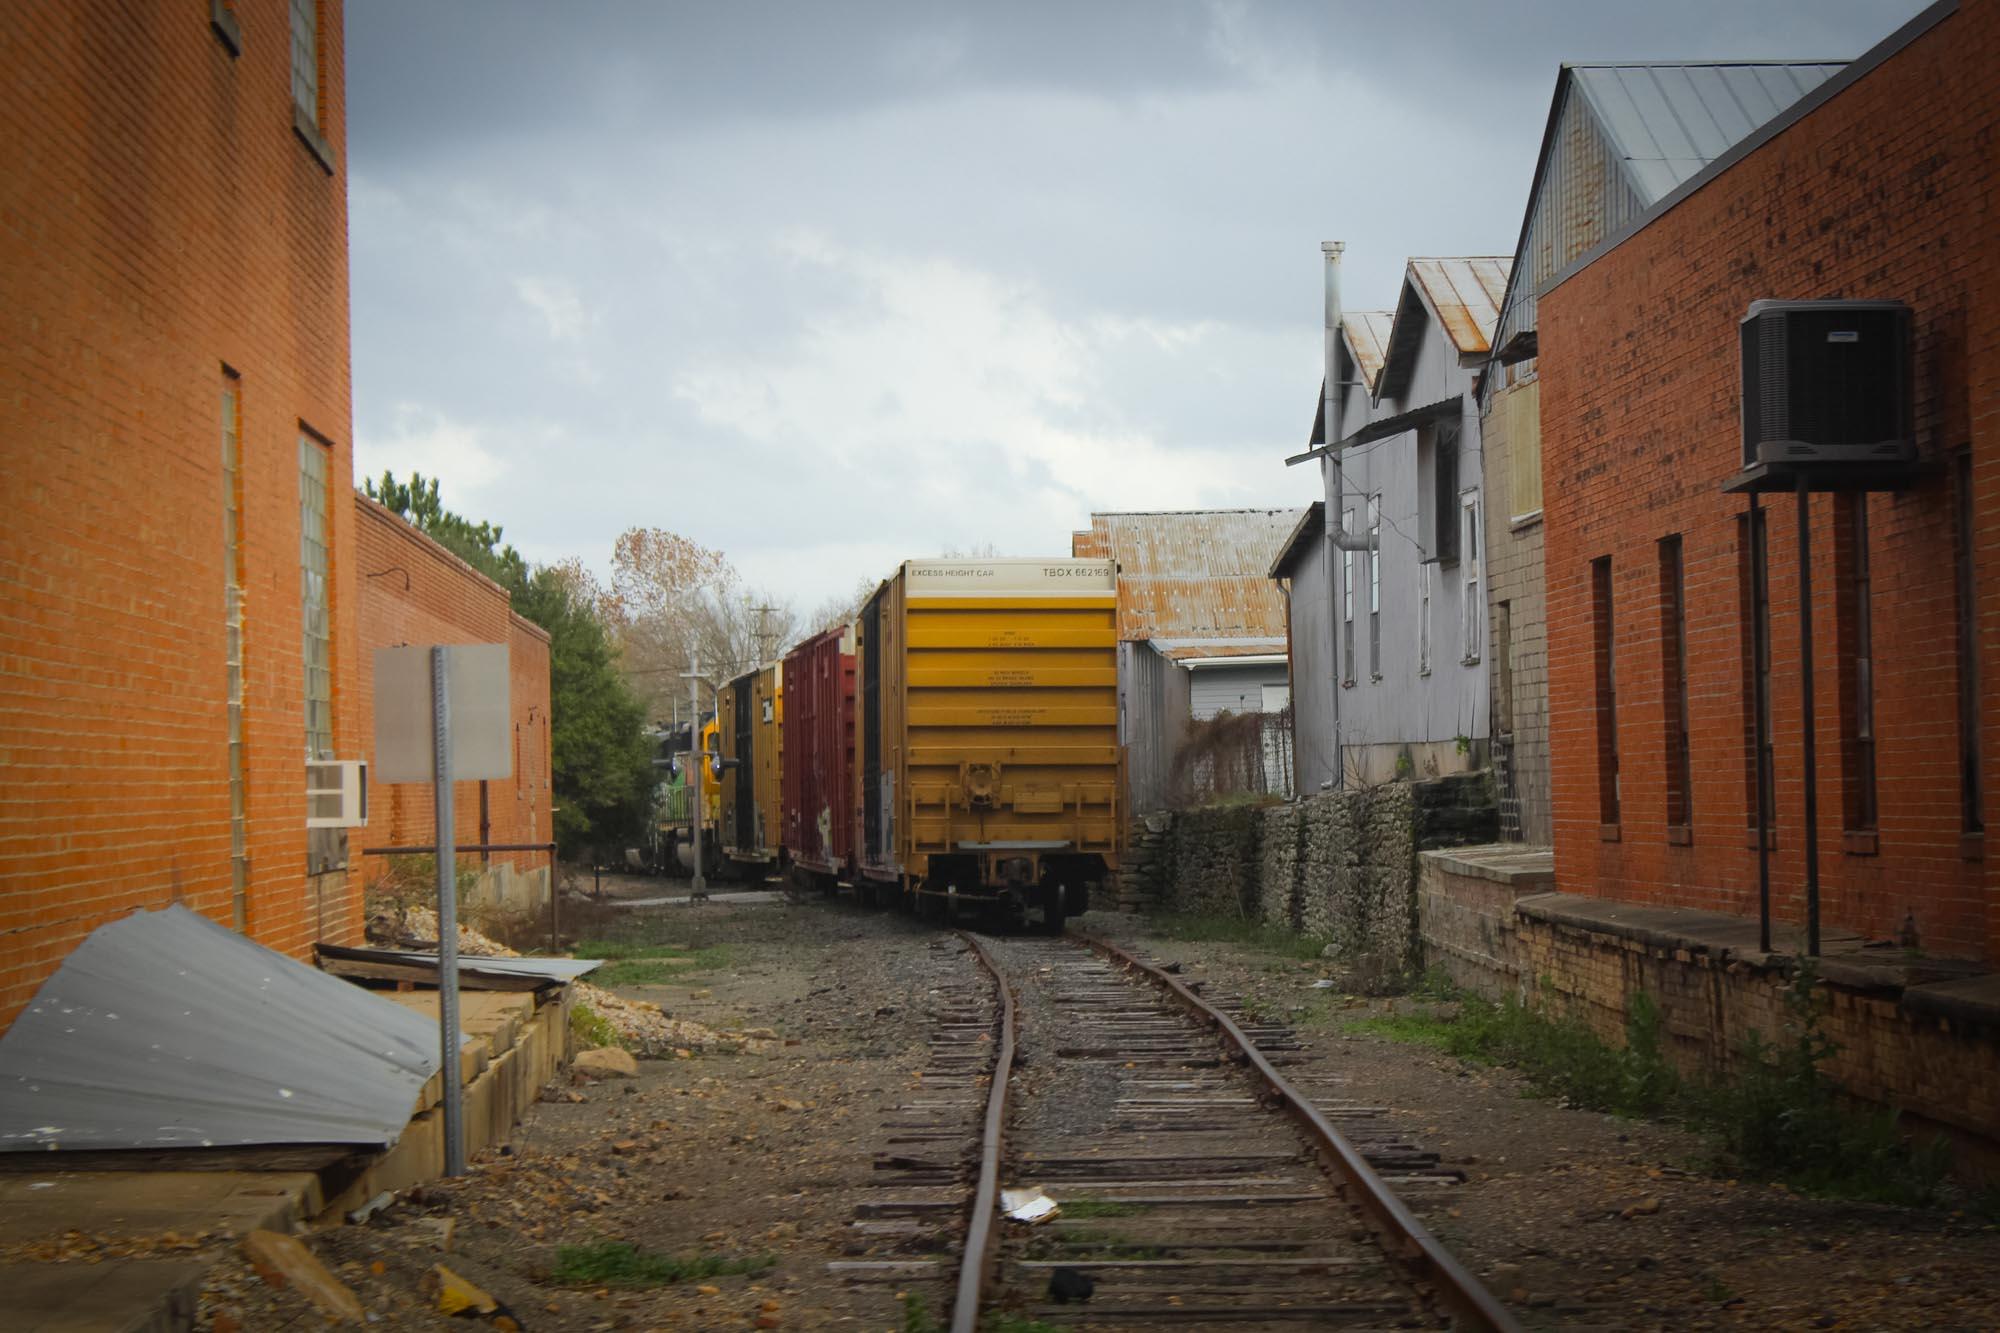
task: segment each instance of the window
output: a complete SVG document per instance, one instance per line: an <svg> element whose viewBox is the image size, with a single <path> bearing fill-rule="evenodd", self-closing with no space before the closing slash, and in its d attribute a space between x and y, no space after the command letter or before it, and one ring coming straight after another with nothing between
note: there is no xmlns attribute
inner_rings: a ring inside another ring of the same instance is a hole
<svg viewBox="0 0 2000 1333"><path fill-rule="evenodd" d="M1367 504L1369 524L1368 534L1370 666L1372 679L1381 680L1381 495L1369 497Z"/></svg>
<svg viewBox="0 0 2000 1333"><path fill-rule="evenodd" d="M1462 660L1466 665L1476 664L1481 658L1483 631L1483 596L1479 496L1476 491L1467 491L1460 497L1459 518L1459 556L1462 572Z"/></svg>
<svg viewBox="0 0 2000 1333"><path fill-rule="evenodd" d="M1436 560L1442 563L1452 563L1461 558L1461 533L1456 520L1456 508L1459 491L1459 423L1443 422L1433 426L1431 536Z"/></svg>
<svg viewBox="0 0 2000 1333"><path fill-rule="evenodd" d="M1354 646L1355 550L1343 548L1341 553L1342 565L1342 609L1343 629L1342 678L1344 683L1352 684L1355 678L1354 665ZM1342 527L1343 539L1352 538L1355 512L1350 508L1343 510Z"/></svg>
<svg viewBox="0 0 2000 1333"><path fill-rule="evenodd" d="M1672 535L1658 543L1659 572L1660 638L1662 657L1662 706L1664 710L1666 813L1669 842L1690 842L1691 816L1691 757L1683 548L1682 536Z"/></svg>
<svg viewBox="0 0 2000 1333"><path fill-rule="evenodd" d="M1268 714L1282 713L1290 704L1290 688L1288 684L1273 684L1267 683L1260 686L1260 699L1261 711Z"/></svg>
<svg viewBox="0 0 2000 1333"><path fill-rule="evenodd" d="M1839 599L1838 644L1839 651L1844 829L1857 834L1877 828L1876 775L1872 675L1872 618L1868 512L1865 494L1836 496L1836 586ZM1849 851L1873 850L1850 841Z"/></svg>
<svg viewBox="0 0 2000 1333"><path fill-rule="evenodd" d="M291 72L294 130L330 176L336 168L333 150L325 136L326 101L324 83L324 51L321 0L290 0Z"/></svg>
<svg viewBox="0 0 2000 1333"><path fill-rule="evenodd" d="M299 437L303 646L304 682L305 759L315 760L333 759L332 668L328 509L330 464L328 447L303 431Z"/></svg>
<svg viewBox="0 0 2000 1333"><path fill-rule="evenodd" d="M232 58L240 57L243 47L241 28L234 12L234 0L210 0L210 14L211 28Z"/></svg>
<svg viewBox="0 0 2000 1333"><path fill-rule="evenodd" d="M244 556L241 421L241 381L235 372L223 367L221 390L221 421L224 558L224 604L227 760L234 924L239 931L247 928L248 855L247 850L247 786L244 723L244 688L242 634L246 569Z"/></svg>
<svg viewBox="0 0 2000 1333"><path fill-rule="evenodd" d="M1769 668L1770 654L1770 631L1764 512L1760 507L1738 518L1739 601L1741 609L1742 713L1746 824L1751 847L1755 847L1761 773L1767 843L1775 843L1774 743L1771 724ZM1761 753L1757 744L1758 719L1761 714L1763 742Z"/></svg>
<svg viewBox="0 0 2000 1333"><path fill-rule="evenodd" d="M321 125L320 71L319 61L320 29L319 0L290 0L291 69L293 102L298 115L311 130L318 131Z"/></svg>
<svg viewBox="0 0 2000 1333"><path fill-rule="evenodd" d="M1508 507L1512 520L1523 520L1542 510L1541 452L1539 398L1539 378L1525 381L1496 397L1495 405L1505 413L1502 428L1507 459Z"/></svg>
<svg viewBox="0 0 2000 1333"><path fill-rule="evenodd" d="M1432 590L1431 563L1420 561L1417 567L1419 590L1419 675L1428 675L1431 670L1432 648Z"/></svg>
<svg viewBox="0 0 2000 1333"><path fill-rule="evenodd" d="M1975 623L1976 615L1972 549L1974 538L1971 455L1967 449L1954 457L1954 505L1956 522L1955 569L1957 590L1958 692L1961 821L1964 833L1983 834L1982 785L1979 745L1979 669Z"/></svg>
<svg viewBox="0 0 2000 1333"><path fill-rule="evenodd" d="M1592 561L1591 578L1594 683L1600 822L1610 837L1620 822L1620 792L1617 729L1611 562L1608 556Z"/></svg>

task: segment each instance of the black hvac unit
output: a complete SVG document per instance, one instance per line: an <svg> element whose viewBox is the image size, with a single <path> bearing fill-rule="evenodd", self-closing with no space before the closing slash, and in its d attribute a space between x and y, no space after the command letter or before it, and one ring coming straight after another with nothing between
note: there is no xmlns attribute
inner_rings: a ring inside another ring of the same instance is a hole
<svg viewBox="0 0 2000 1333"><path fill-rule="evenodd" d="M1911 463L1915 458L1910 365L1911 312L1904 303L1891 300L1754 301L1740 325L1743 462L1746 469L1762 464Z"/></svg>

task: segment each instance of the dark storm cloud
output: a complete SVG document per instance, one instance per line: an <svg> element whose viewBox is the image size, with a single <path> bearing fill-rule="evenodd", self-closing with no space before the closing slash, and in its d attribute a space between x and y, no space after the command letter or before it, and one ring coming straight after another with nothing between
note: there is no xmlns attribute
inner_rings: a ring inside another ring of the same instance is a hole
<svg viewBox="0 0 2000 1333"><path fill-rule="evenodd" d="M1349 307L1389 305L1406 255L1505 253L1513 245L1559 60L1839 57L1857 54L1916 10L1915 0L1652 4L1321 3L554 4L351 1L347 10L357 448L368 466L425 464L533 556L605 559L614 532L632 522L679 527L810 602L901 555L991 541L1010 551L1057 551L1091 508L1305 501L1313 480L1278 462L1304 437L1318 376L1319 240L1346 239Z"/></svg>

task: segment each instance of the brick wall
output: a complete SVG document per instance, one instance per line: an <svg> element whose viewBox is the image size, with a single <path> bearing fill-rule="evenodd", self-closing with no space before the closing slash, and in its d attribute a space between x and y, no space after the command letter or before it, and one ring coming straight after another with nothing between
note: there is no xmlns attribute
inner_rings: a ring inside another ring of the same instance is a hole
<svg viewBox="0 0 2000 1333"><path fill-rule="evenodd" d="M546 632L512 612L507 591L379 504L356 492L352 498L357 530L356 557L360 602L358 630L362 660L359 695L363 745L373 754L373 655L376 649L404 645L503 643L510 647L510 703L514 741L514 777L487 781L488 841L498 843L545 841L552 837L548 775L549 639ZM375 784L365 845L428 845L434 841L434 804L427 784ZM479 783L466 782L456 789L453 814L459 844L480 842ZM491 860L529 873L548 866L545 852L495 853ZM381 871L376 858L366 858L363 872L371 879ZM466 869L481 864L477 856L467 856Z"/></svg>
<svg viewBox="0 0 2000 1333"><path fill-rule="evenodd" d="M210 28L207 6L78 3L8 6L0 26L0 368L0 462L8 512L0 530L0 1025L5 1025L78 940L99 924L132 909L180 901L225 923L233 920L226 727L221 385L225 362L242 376L249 934L296 956L317 936L356 938L359 901L345 870L307 880L304 817L299 438L302 423L328 442L336 502L330 506L334 727L337 753L359 754L351 508L337 502L351 475L341 4L323 0L324 133L335 163L331 174L293 130L285 0L237 0L245 48L235 57Z"/></svg>
<svg viewBox="0 0 2000 1333"><path fill-rule="evenodd" d="M1917 439L1930 461L1971 450L1983 749L1993 755L2000 736L2000 356L1995 127L2000 121L2000 2L1967 0L1952 14L1541 299L1540 346L1556 879L1565 891L1754 915L1757 859L1745 831L1751 817L1737 521L1745 502L1718 489L1739 467L1737 323L1754 298L1896 297L1915 308ZM1907 493L1870 496L1880 813L1875 850L1842 837L1842 759L1831 497L1813 500L1821 893L1825 921L1876 937L1895 935L1907 916L1926 950L2000 961L2000 863L1961 834L1956 694L1964 664L1956 650L1952 486L1942 466ZM1796 532L1790 496L1768 507L1777 783L1773 899L1780 921L1803 920ZM1658 540L1683 536L1693 757L1691 844L1668 842ZM1601 830L1593 680L1590 563L1612 561L1621 821ZM1984 820L2000 817L1992 762L1986 764Z"/></svg>

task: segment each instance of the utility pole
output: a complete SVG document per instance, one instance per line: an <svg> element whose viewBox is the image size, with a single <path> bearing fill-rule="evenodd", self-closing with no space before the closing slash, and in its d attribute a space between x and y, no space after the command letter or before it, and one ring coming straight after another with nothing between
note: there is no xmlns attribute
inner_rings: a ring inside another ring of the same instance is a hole
<svg viewBox="0 0 2000 1333"><path fill-rule="evenodd" d="M691 669L679 674L690 680L691 721L689 763L693 779L691 805L692 823L693 877L690 901L705 900L707 896L703 868L702 824L703 812L702 785L702 768L706 758L700 747L699 694L700 676L698 655L691 660Z"/></svg>
<svg viewBox="0 0 2000 1333"><path fill-rule="evenodd" d="M754 634L757 646L757 657L752 666L760 666L770 658L771 651L766 645L769 638L769 617L777 609L769 604L750 607L757 617Z"/></svg>

